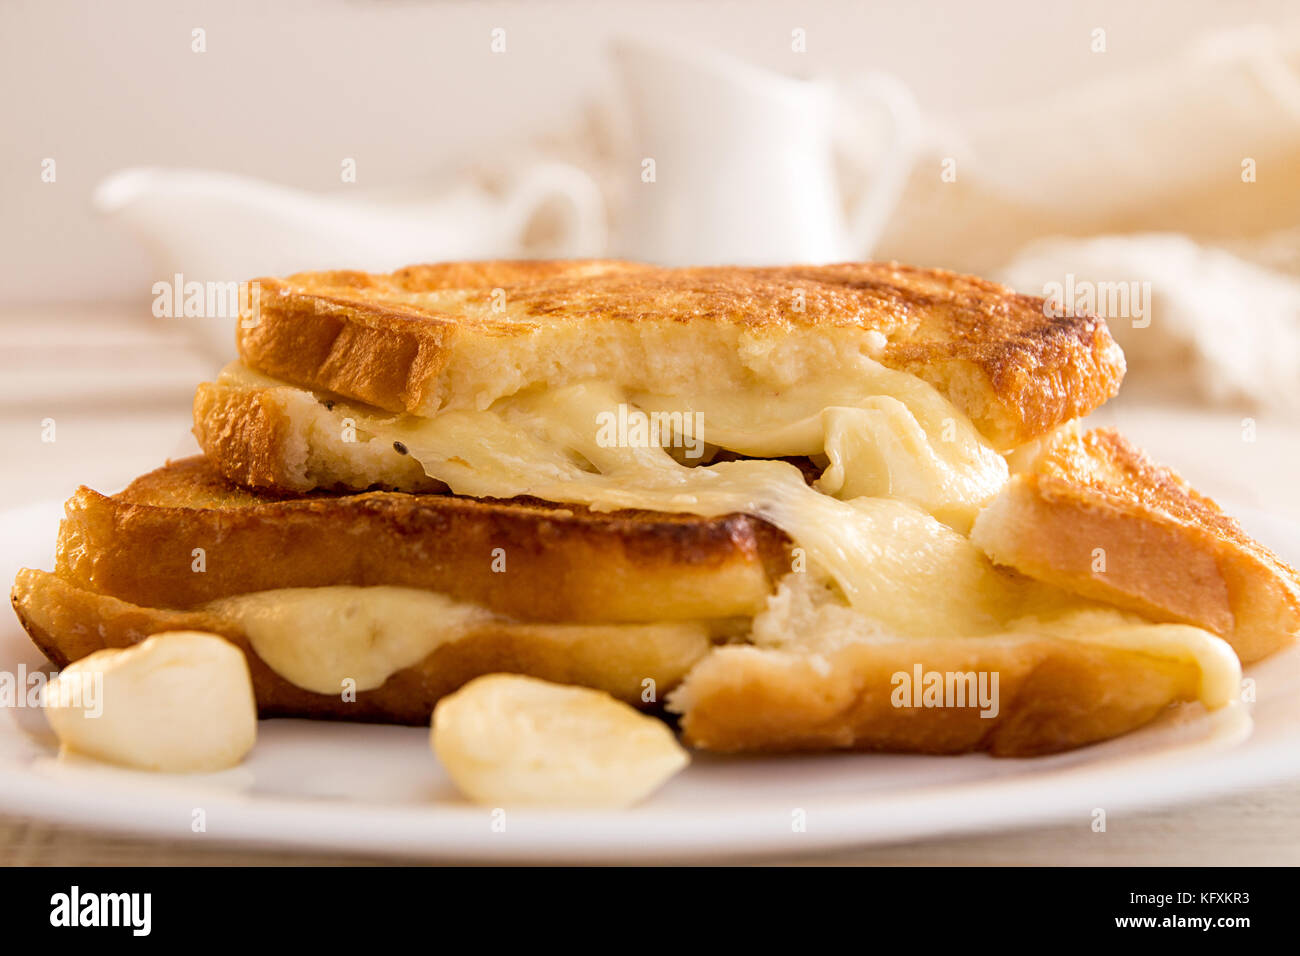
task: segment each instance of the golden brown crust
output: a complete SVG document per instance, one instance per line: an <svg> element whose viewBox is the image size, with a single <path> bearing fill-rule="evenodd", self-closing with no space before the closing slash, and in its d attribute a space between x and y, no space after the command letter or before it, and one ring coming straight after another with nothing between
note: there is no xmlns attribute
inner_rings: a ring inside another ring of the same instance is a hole
<svg viewBox="0 0 1300 956"><path fill-rule="evenodd" d="M291 487L294 476L288 471L285 447L292 438L291 421L284 411L266 391L240 391L201 387L196 393L193 408L196 437L206 453L223 463L222 471L231 479L252 487Z"/></svg>
<svg viewBox="0 0 1300 956"><path fill-rule="evenodd" d="M293 411L286 403L315 403L309 395L294 395L287 389L231 387L216 383L202 383L197 387L193 404L193 434L212 466L229 480L243 486L286 493L346 487L331 479L330 468L312 458L317 452L305 434L311 426L295 419ZM358 461L352 487L361 490L399 490L409 492L440 493L448 491L445 483L429 477L415 459L392 452L384 458L380 470L365 474L375 464L372 451L368 460Z"/></svg>
<svg viewBox="0 0 1300 956"><path fill-rule="evenodd" d="M652 266L614 259L573 259L569 260L481 260L412 265L387 273L369 273L352 270L295 273L284 280L294 286L320 285L325 287L354 290L376 294L415 294L434 291L494 288L507 285L518 285L557 279L583 279L614 272L621 273L640 270L653 270Z"/></svg>
<svg viewBox="0 0 1300 956"><path fill-rule="evenodd" d="M461 311L483 297L483 290L526 288L537 283L566 279L588 281L606 273L623 275L646 267L612 260L532 261L497 260L408 266L386 275L347 270L295 274L282 280L268 277L256 280L258 301L255 319L245 314L237 330L240 351L252 368L297 384L339 394L392 410L416 410L429 400L431 388L451 357L451 348L458 334L473 324L491 336L520 332L518 327L496 322L476 322ZM444 311L421 304L421 298L437 296ZM308 377L295 377L299 370L309 371Z"/></svg>
<svg viewBox="0 0 1300 956"><path fill-rule="evenodd" d="M971 540L997 562L1074 592L1139 612L1154 619L1190 623L1216 633L1230 643L1243 662L1252 662L1290 643L1300 631L1300 574L1253 539L1211 500L1195 491L1177 473L1158 465L1119 433L1103 428L1082 435L1070 428L1052 439L1026 471L1017 475L977 519Z"/></svg>
<svg viewBox="0 0 1300 956"><path fill-rule="evenodd" d="M70 582L146 606L188 608L222 597L266 589L339 585L394 585L434 590L524 620L576 622L709 618L751 615L762 607L775 577L788 568L787 539L769 524L742 514L713 518L640 512L594 513L578 506L558 507L531 500L495 501L449 496L374 492L356 495L313 494L284 500L256 494L228 484L199 457L171 463L138 479L122 492L109 498L83 487L69 500L59 536L57 568ZM195 571L195 549L202 548L204 571Z"/></svg>
<svg viewBox="0 0 1300 956"><path fill-rule="evenodd" d="M986 750L997 756L1032 756L1066 750L1123 734L1146 724L1175 702L1196 700L1200 669L1193 663L1155 658L1104 647L1048 638L1025 637L1019 640L963 638L852 644L816 659L752 647L720 647L699 663L669 699L669 709L683 713L681 724L687 743L703 749L724 752L766 751L783 752L841 749L949 754ZM998 674L998 714L984 719L976 707L897 707L893 699L896 672L913 675L918 664L926 671Z"/></svg>
<svg viewBox="0 0 1300 956"><path fill-rule="evenodd" d="M482 357L460 358L465 342L484 339L499 349L522 338L538 349L574 326L590 332L590 339L626 336L631 350L646 349L650 327L657 325L728 330L758 339L785 339L810 331L845 350L867 350L866 333L879 337L873 356L888 366L920 376L949 397L995 443L1005 448L1031 439L1096 407L1116 392L1124 370L1123 356L1099 317L1048 317L1040 300L978 278L890 263L855 263L815 267L662 269L631 263L577 261L572 263L483 262L412 267L387 276L358 273L306 273L283 279L261 279L258 312L240 325L239 348L246 365L304 388L337 393L393 411L428 412L448 400L449 381L464 382L466 366ZM573 341L554 355L555 364L580 364L588 355ZM672 358L683 365L706 353L686 348Z"/></svg>
<svg viewBox="0 0 1300 956"><path fill-rule="evenodd" d="M519 673L557 682L595 687L634 704L642 705L643 681L651 678L662 691L673 687L712 646L704 628L625 625L598 627L525 624L503 621L481 625L461 640L443 645L418 664L395 673L378 689L358 692L354 701L304 690L279 677L254 652L239 625L209 610L177 611L148 608L83 590L48 572L22 570L16 580L11 597L17 616L38 647L60 668L99 649L128 647L153 634L173 630L199 630L218 634L237 645L247 657L260 715L427 725L436 701L475 677L498 672Z"/></svg>

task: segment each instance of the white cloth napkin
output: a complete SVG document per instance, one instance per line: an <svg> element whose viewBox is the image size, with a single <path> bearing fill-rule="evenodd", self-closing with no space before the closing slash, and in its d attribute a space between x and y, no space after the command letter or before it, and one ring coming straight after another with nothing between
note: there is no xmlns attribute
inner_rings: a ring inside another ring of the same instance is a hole
<svg viewBox="0 0 1300 956"><path fill-rule="evenodd" d="M938 126L881 244L881 252L900 259L986 273L1006 263L1027 243L1045 237L1169 231L1218 242L1253 239L1300 225L1300 32L1251 27L1209 36L1176 58L1136 73L1087 83L1056 97L1008 110ZM954 160L956 181L940 177L944 160Z"/></svg>
<svg viewBox="0 0 1300 956"><path fill-rule="evenodd" d="M1149 234L1085 239L1050 239L1032 243L994 277L1027 294L1050 295L1066 290L1090 294L1126 354L1132 378L1143 392L1157 391L1180 397L1187 393L1209 402L1290 411L1300 410L1300 278L1262 266L1227 251L1203 245L1177 234ZM1125 284L1124 296L1107 294Z"/></svg>

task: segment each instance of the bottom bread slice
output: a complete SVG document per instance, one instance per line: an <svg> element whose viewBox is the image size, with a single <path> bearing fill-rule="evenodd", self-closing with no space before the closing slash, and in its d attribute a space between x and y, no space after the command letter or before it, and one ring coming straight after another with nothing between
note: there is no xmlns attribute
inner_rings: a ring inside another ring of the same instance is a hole
<svg viewBox="0 0 1300 956"><path fill-rule="evenodd" d="M1172 705L1196 700L1201 670L1193 663L1056 638L1018 636L1014 638L947 638L850 644L827 654L813 655L749 646L719 647L696 665L668 701L669 710L680 713L684 740L693 747L718 752L795 752L845 749L945 754L986 751L996 756L1026 757L1064 751L1121 735L1144 725ZM919 706L911 677L920 674L997 674L997 713L984 718L978 706ZM907 694L901 696L896 674L908 674ZM900 707L899 696L912 703Z"/></svg>
<svg viewBox="0 0 1300 956"><path fill-rule="evenodd" d="M525 624L499 619L438 648L417 664L398 671L376 689L357 693L355 701L308 691L285 680L258 657L238 622L212 608L184 611L146 608L82 589L48 572L24 570L17 578L12 598L20 619L38 646L59 666L106 647L126 647L162 630L199 629L223 635L247 654L261 716L286 716L416 724L427 722L436 701L479 674L509 672L597 688L634 703L647 703L647 687L659 702L670 689L669 710L679 714L687 743L702 749L729 752L851 749L944 754L986 750L1001 756L1028 756L1065 750L1123 734L1147 723L1175 703L1196 701L1202 674L1196 662L1035 634L921 639L876 638L847 643L816 653L734 644L718 646L720 626L697 623L594 625ZM899 705L899 674L997 674L995 707L939 707Z"/></svg>
<svg viewBox="0 0 1300 956"><path fill-rule="evenodd" d="M200 630L217 634L237 645L247 656L260 715L414 724L428 723L435 702L479 675L500 672L519 673L557 682L596 687L632 704L654 703L709 651L721 625L687 622L640 624L575 624L523 623L497 617L476 625L459 639L440 646L417 664L397 671L376 689L358 691L352 701L340 694L318 694L297 686L274 671L254 650L242 623L216 605L184 611L144 607L78 587L49 572L23 569L16 578L11 600L22 624L42 652L59 667L101 649L133 646L152 634L173 630Z"/></svg>

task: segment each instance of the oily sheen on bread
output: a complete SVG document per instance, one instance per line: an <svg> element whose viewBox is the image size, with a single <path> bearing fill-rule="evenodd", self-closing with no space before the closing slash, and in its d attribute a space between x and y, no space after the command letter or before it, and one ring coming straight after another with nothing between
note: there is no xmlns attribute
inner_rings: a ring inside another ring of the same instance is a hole
<svg viewBox="0 0 1300 956"><path fill-rule="evenodd" d="M997 563L1087 597L1140 612L1151 619L1191 623L1224 637L1244 663L1252 662L1292 642L1300 631L1300 574L1252 538L1212 500L1194 490L1176 473L1156 463L1116 431L1067 428L1051 439L977 517L970 540Z"/></svg>
<svg viewBox="0 0 1300 956"><path fill-rule="evenodd" d="M954 403L997 448L1013 448L1089 411L1115 394L1124 371L1123 356L1101 320L1093 316L1048 317L1041 300L974 277L889 263L859 263L808 267L663 269L619 261L457 263L412 267L389 274L323 272L257 280L258 297L239 323L238 348L246 366L299 387L346 397L394 412L428 415L447 408L478 408L532 385L558 386L593 378L679 395L704 382L721 389L762 383L777 388L826 373L844 352L865 354L887 367L917 375Z"/></svg>

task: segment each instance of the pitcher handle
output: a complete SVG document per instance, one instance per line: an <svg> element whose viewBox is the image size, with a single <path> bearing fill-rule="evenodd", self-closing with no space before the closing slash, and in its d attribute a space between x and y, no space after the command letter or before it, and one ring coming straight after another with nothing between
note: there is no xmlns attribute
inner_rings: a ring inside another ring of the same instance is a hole
<svg viewBox="0 0 1300 956"><path fill-rule="evenodd" d="M544 162L523 171L506 198L506 219L516 246L522 246L528 226L545 205L559 202L562 213L561 231L555 254L560 257L595 256L606 254L608 235L605 201L599 187L587 172L572 164L557 162Z"/></svg>
<svg viewBox="0 0 1300 956"><path fill-rule="evenodd" d="M873 107L887 115L890 125L890 142L873 172L871 185L859 197L849 214L847 232L852 248L863 258L869 257L882 231L900 200L916 157L921 121L920 110L910 90L900 79L886 73L869 73L856 78L841 90L841 96L859 110L864 106Z"/></svg>

